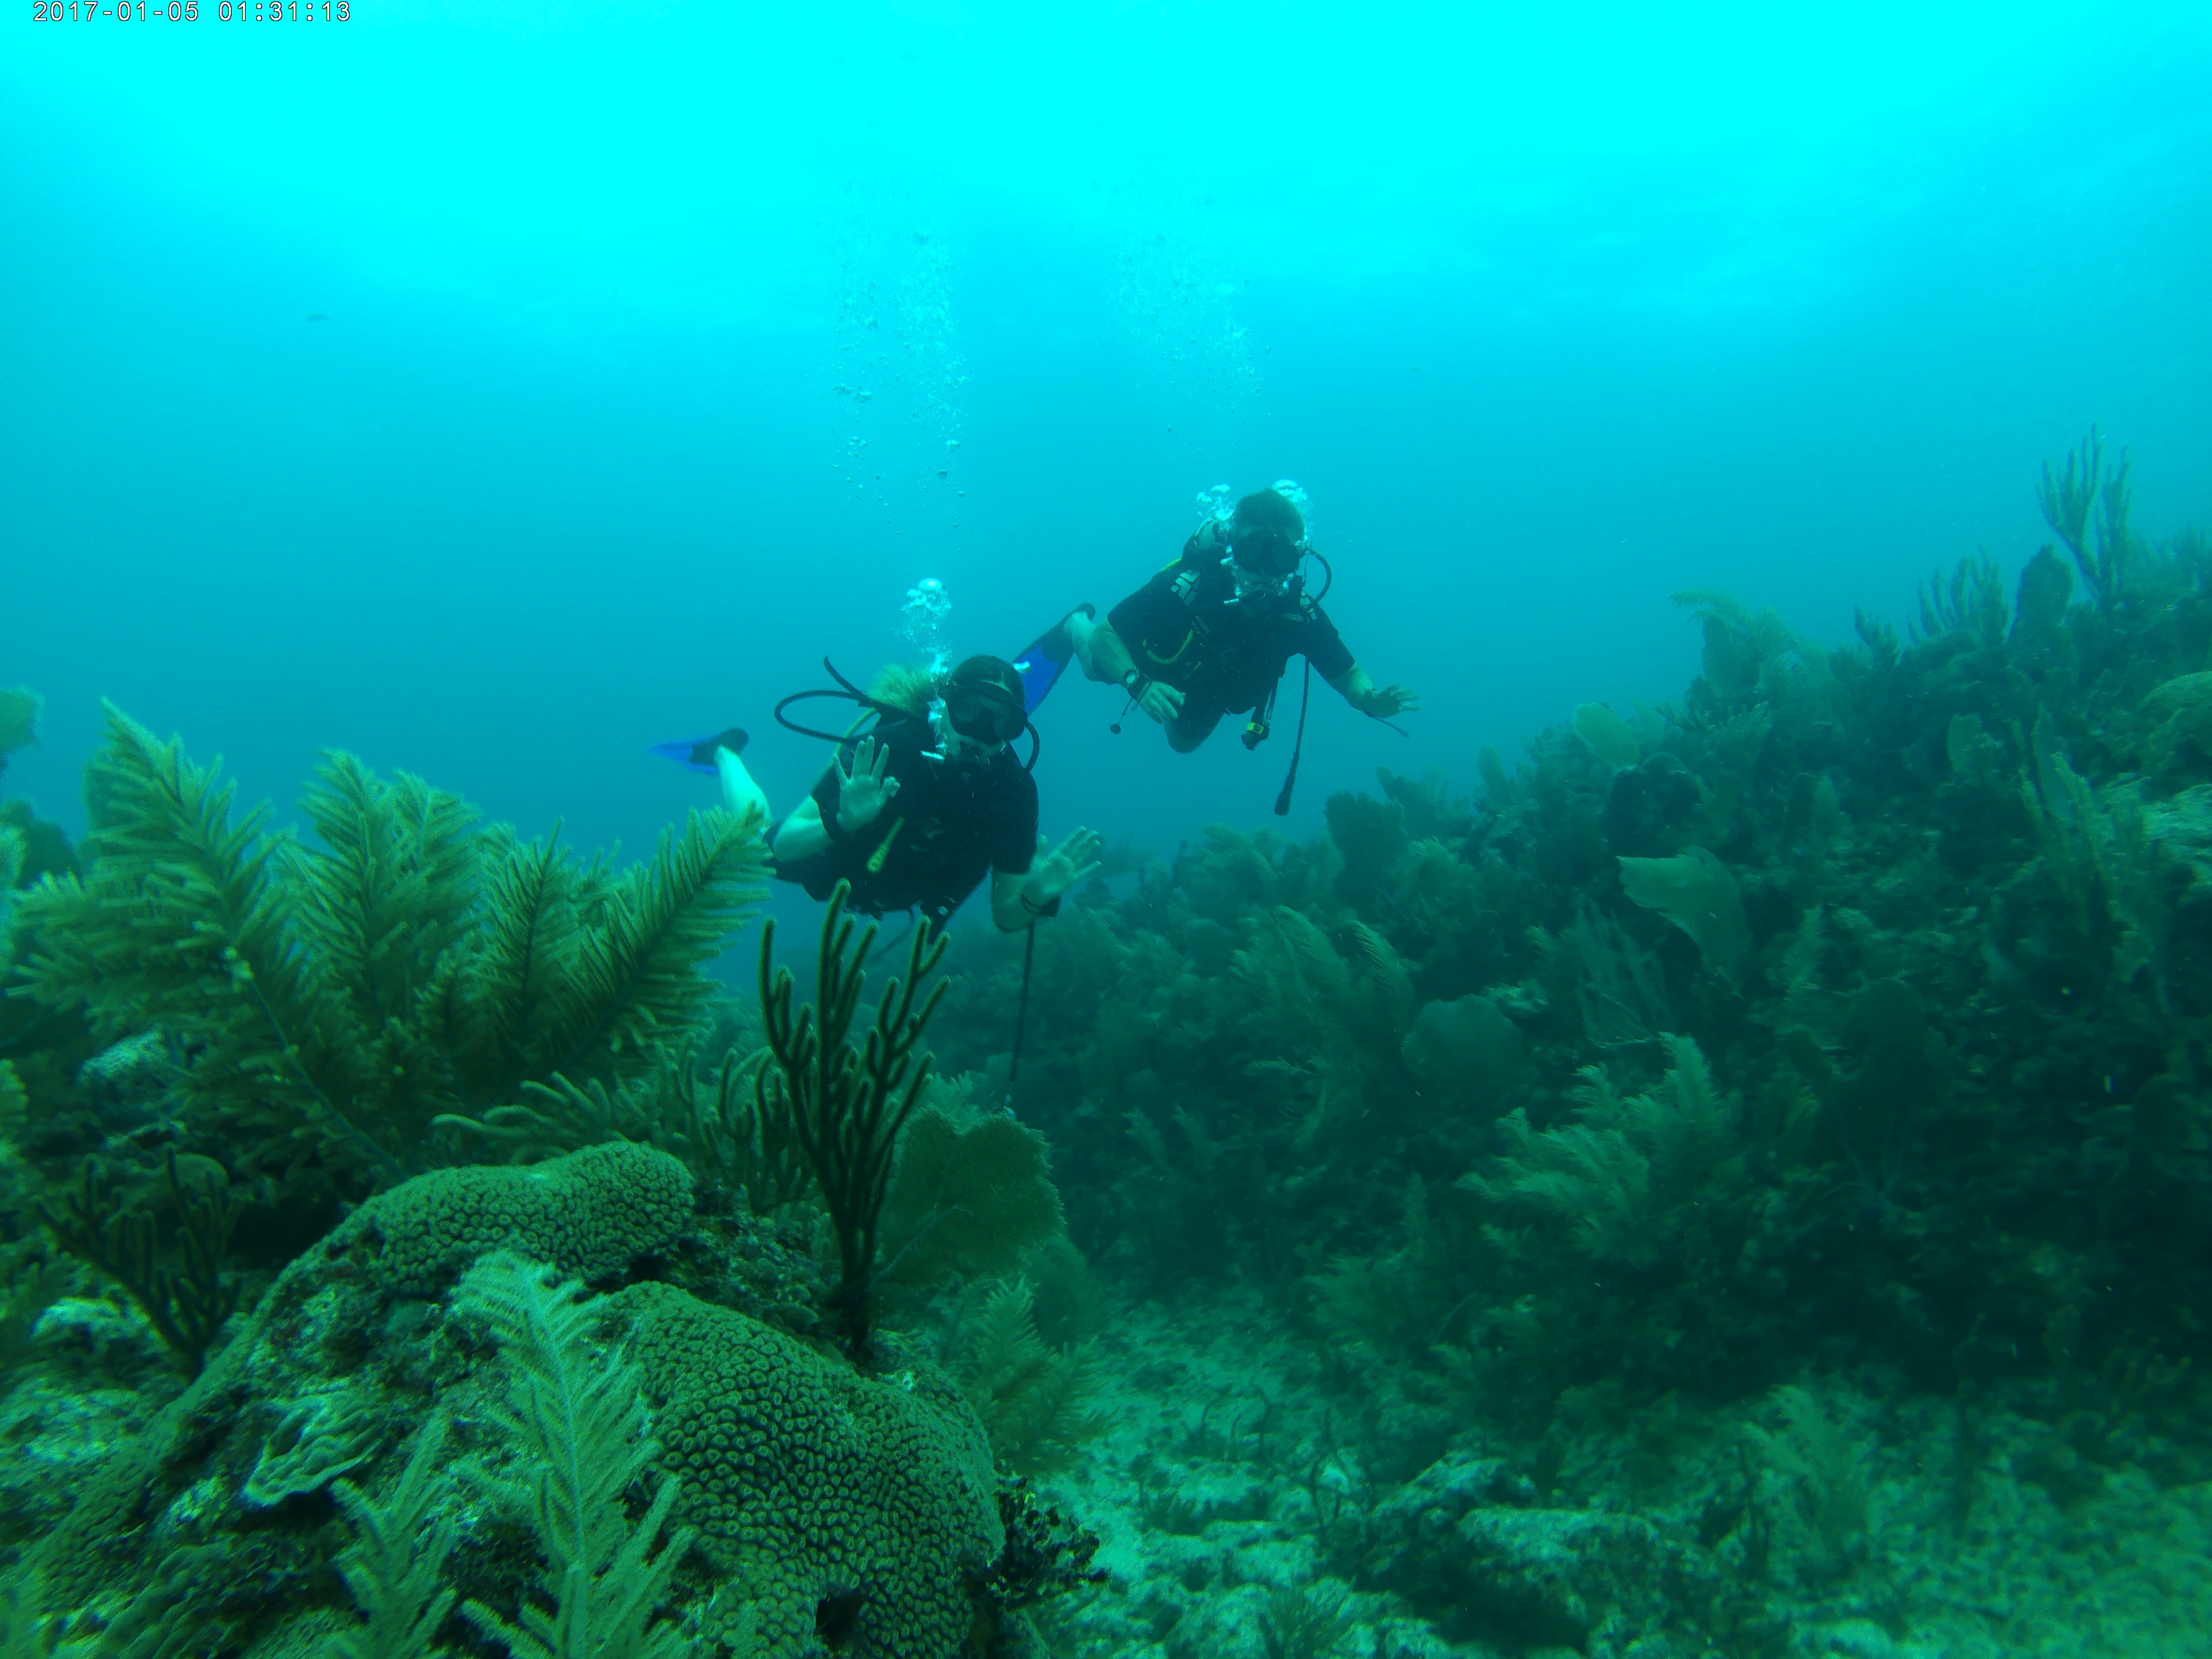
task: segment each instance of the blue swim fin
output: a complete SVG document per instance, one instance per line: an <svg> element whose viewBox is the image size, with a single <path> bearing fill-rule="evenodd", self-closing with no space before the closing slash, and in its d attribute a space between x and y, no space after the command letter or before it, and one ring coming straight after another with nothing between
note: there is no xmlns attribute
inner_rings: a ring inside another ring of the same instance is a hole
<svg viewBox="0 0 2212 1659"><path fill-rule="evenodd" d="M714 758L716 748L729 748L732 753L742 753L750 738L743 728L732 727L718 733L698 738L671 741L652 745L651 752L685 766L688 769L710 775L719 775Z"/></svg>
<svg viewBox="0 0 2212 1659"><path fill-rule="evenodd" d="M1012 660L1023 684L1025 712L1033 714L1048 696L1074 653L1073 641L1064 617ZM1080 607L1085 615L1091 614L1090 605Z"/></svg>

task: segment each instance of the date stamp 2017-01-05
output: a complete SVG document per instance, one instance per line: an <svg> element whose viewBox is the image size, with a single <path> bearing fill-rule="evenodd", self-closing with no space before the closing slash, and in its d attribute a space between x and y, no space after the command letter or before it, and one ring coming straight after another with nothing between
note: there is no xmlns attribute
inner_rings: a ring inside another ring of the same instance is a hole
<svg viewBox="0 0 2212 1659"><path fill-rule="evenodd" d="M194 23L341 23L354 21L352 0L33 0L33 21L55 23L110 21Z"/></svg>

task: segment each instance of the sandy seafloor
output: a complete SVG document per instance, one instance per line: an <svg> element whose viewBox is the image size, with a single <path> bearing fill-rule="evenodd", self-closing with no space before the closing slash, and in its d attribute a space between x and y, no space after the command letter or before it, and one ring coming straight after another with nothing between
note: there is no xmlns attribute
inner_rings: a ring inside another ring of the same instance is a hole
<svg viewBox="0 0 2212 1659"><path fill-rule="evenodd" d="M1704 1514L1736 1500L1745 1478L1742 1447L1776 1424L1774 1411L1648 1412L1639 1431L1589 1433L1576 1443L1549 1494L1507 1470L1486 1479L1493 1453L1468 1434L1413 1483L1376 1482L1343 1447L1348 1412L1394 1410L1395 1401L1349 1400L1324 1386L1312 1344L1291 1334L1257 1295L1117 1307L1102 1334L1101 1429L1078 1467L1036 1484L1100 1533L1111 1584L1041 1621L1058 1652L1086 1659L1166 1659L1215 1655L1540 1656L1558 1659L1579 1650L1449 1636L1398 1595L1356 1593L1340 1576L1373 1510L1420 1528L1419 1493L1461 1487L1526 1504L1516 1571L1559 1602L1589 1608L1591 1656L1771 1651L1876 1659L1996 1659L1996 1656L2149 1656L2212 1652L2212 1482L2164 1486L2140 1467L2100 1474L2054 1444L2049 1430L1993 1407L1963 1437L1957 1408L1922 1396L1894 1406L1840 1377L1818 1385L1819 1402L1863 1463L1864 1529L1827 1551L1816 1508L1763 1457L1753 1462L1773 1535L1765 1575L1747 1571L1741 1527L1708 1549L1698 1544ZM1638 1550L1613 1561L1592 1516L1645 1522L1740 1600L1734 1643L1715 1620L1670 1631L1609 1598L1650 1567ZM1281 1589L1296 1586L1340 1611L1345 1632L1334 1648L1283 1644ZM1426 1522L1441 1542L1450 1530L1449 1496ZM1331 1545L1316 1527L1316 1497L1332 1510Z"/></svg>

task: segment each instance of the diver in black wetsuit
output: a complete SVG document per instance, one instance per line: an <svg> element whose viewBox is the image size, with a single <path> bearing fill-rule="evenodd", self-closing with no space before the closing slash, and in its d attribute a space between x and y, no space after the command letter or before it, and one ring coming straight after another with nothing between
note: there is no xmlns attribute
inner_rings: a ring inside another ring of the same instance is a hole
<svg viewBox="0 0 2212 1659"><path fill-rule="evenodd" d="M988 874L993 918L1002 930L1015 933L1057 911L1062 896L1098 869L1099 836L1079 828L1048 853L1039 848L1036 785L1010 746L1027 724L1021 679L1012 664L981 655L959 663L939 686L911 675L904 694L880 696L874 728L843 743L805 800L777 826L769 839L775 874L825 900L841 879L851 884L850 908L872 916L912 908L939 927ZM764 795L726 740L714 754L730 809L771 817ZM724 734L742 747L742 733Z"/></svg>
<svg viewBox="0 0 2212 1659"><path fill-rule="evenodd" d="M1225 714L1253 711L1245 739L1249 747L1264 738L1273 696L1291 655L1301 655L1358 711L1382 720L1417 707L1416 695L1399 684L1378 687L1358 665L1297 572L1305 550L1304 520L1291 500L1271 488L1243 496L1229 520L1209 520L1187 542L1179 557L1113 609L1103 624L1078 611L1066 620L1077 656L1091 678L1119 684L1146 714L1165 726L1171 747L1186 753L1203 743Z"/></svg>

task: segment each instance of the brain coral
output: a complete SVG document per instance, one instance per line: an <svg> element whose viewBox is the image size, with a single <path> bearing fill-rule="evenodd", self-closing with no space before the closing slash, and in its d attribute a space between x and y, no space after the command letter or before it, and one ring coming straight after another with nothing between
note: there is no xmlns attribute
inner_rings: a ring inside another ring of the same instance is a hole
<svg viewBox="0 0 2212 1659"><path fill-rule="evenodd" d="M649 1146L613 1141L529 1167L465 1166L428 1173L372 1200L335 1231L321 1248L327 1256L343 1256L391 1295L425 1297L447 1288L479 1256L501 1248L590 1281L620 1271L637 1259L672 1244L690 1229L692 1214L692 1176L679 1160Z"/></svg>
<svg viewBox="0 0 2212 1659"><path fill-rule="evenodd" d="M949 1383L927 1371L872 1380L738 1312L701 1303L667 1285L645 1283L609 1299L634 1322L628 1352L643 1376L665 1468L683 1484L679 1516L701 1528L701 1547L718 1578L743 1583L762 1652L805 1651L818 1629L854 1659L951 1659L969 1636L977 1615L967 1575L988 1566L1003 1547L990 1451L981 1425Z"/></svg>

